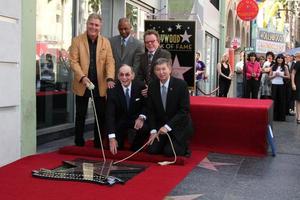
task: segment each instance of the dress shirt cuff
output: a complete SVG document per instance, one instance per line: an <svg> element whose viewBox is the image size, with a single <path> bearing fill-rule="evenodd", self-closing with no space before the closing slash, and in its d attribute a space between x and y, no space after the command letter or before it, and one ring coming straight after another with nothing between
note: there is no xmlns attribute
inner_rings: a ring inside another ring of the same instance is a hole
<svg viewBox="0 0 300 200"><path fill-rule="evenodd" d="M166 123L164 126L167 130L168 132L172 131L172 130Z"/></svg>
<svg viewBox="0 0 300 200"><path fill-rule="evenodd" d="M108 135L109 139L113 139L116 138L115 133L112 133Z"/></svg>
<svg viewBox="0 0 300 200"><path fill-rule="evenodd" d="M141 114L138 116L144 119L142 120L146 120L147 118L145 115Z"/></svg>
<svg viewBox="0 0 300 200"><path fill-rule="evenodd" d="M152 134L156 134L157 132L157 130L155 129L153 129L149 132Z"/></svg>

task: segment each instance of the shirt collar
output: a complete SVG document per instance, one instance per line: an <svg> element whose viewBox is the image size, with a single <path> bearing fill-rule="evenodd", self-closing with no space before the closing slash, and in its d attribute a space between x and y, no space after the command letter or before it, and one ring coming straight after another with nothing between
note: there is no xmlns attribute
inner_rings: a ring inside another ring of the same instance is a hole
<svg viewBox="0 0 300 200"><path fill-rule="evenodd" d="M148 55L151 54L154 56L155 53L157 49L155 51L151 52L148 51Z"/></svg>
<svg viewBox="0 0 300 200"><path fill-rule="evenodd" d="M123 86L121 83L124 93L125 91L126 93L126 89L128 88L130 92L131 90L132 83L130 83L128 87Z"/></svg>
<svg viewBox="0 0 300 200"><path fill-rule="evenodd" d="M130 36L130 34L125 38L121 37L121 43L124 38L124 43L126 46Z"/></svg>
<svg viewBox="0 0 300 200"><path fill-rule="evenodd" d="M160 82L160 86L161 88L163 84L167 89L169 87L170 77L164 84Z"/></svg>

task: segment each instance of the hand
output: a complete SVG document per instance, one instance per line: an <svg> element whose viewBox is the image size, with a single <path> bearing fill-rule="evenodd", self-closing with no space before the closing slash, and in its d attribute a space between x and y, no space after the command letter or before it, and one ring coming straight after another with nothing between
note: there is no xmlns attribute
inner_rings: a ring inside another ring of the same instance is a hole
<svg viewBox="0 0 300 200"><path fill-rule="evenodd" d="M153 133L151 134L150 132L150 136L147 143L149 144L147 145L152 145L155 139L157 139L158 142L159 140L159 134L157 133Z"/></svg>
<svg viewBox="0 0 300 200"><path fill-rule="evenodd" d="M141 91L142 96L147 97L148 87L146 84L146 88Z"/></svg>
<svg viewBox="0 0 300 200"><path fill-rule="evenodd" d="M144 122L144 118L142 117L138 117L135 121L134 129L138 130L143 127Z"/></svg>
<svg viewBox="0 0 300 200"><path fill-rule="evenodd" d="M295 91L296 91L296 85L294 84L292 84L292 90Z"/></svg>
<svg viewBox="0 0 300 200"><path fill-rule="evenodd" d="M110 138L112 139L109 139L110 152L114 155L117 154L117 150L118 144L117 140L114 138Z"/></svg>
<svg viewBox="0 0 300 200"><path fill-rule="evenodd" d="M110 89L114 88L115 84L115 82L113 81L108 81L107 83L107 87Z"/></svg>
<svg viewBox="0 0 300 200"><path fill-rule="evenodd" d="M232 77L230 76L228 76L227 79L232 80Z"/></svg>
<svg viewBox="0 0 300 200"><path fill-rule="evenodd" d="M81 83L85 85L85 87L89 87L89 86L91 82L89 78L87 77L85 77L83 78Z"/></svg>
<svg viewBox="0 0 300 200"><path fill-rule="evenodd" d="M158 134L166 134L168 132L167 128L163 126L163 127L160 128L158 132Z"/></svg>
<svg viewBox="0 0 300 200"><path fill-rule="evenodd" d="M252 77L256 77L256 74L254 73L252 73Z"/></svg>

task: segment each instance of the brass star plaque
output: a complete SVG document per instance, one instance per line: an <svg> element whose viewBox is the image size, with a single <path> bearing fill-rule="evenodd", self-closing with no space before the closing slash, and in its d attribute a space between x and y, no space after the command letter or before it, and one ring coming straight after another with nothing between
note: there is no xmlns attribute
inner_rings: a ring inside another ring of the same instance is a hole
<svg viewBox="0 0 300 200"><path fill-rule="evenodd" d="M135 175L144 170L146 167L141 165L125 164L121 163L114 165L112 160L104 161L97 161L82 159L76 159L71 161L63 161L62 165L56 168L52 169L46 169L42 168L37 170L32 170L32 176L42 178L61 180L78 181L95 183L99 184L112 185L116 183L124 183Z"/></svg>

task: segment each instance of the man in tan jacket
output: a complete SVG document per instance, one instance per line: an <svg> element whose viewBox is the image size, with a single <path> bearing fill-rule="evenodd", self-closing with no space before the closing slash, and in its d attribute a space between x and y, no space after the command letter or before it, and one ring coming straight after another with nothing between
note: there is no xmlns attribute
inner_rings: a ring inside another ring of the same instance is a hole
<svg viewBox="0 0 300 200"><path fill-rule="evenodd" d="M69 57L72 69L74 73L73 87L73 91L76 96L76 107L75 130L75 145L80 146L85 146L85 141L83 135L85 123L85 119L89 100L91 93L87 88L92 82L95 86L93 92L94 100L101 133L105 133L104 127L106 88L114 88L115 66L115 62L113 58L111 46L107 38L100 35L100 31L102 26L102 18L97 14L92 14L88 17L87 24L87 28L86 32L72 39L72 44L71 44ZM94 146L98 147L100 146L98 129L95 123L94 128Z"/></svg>

